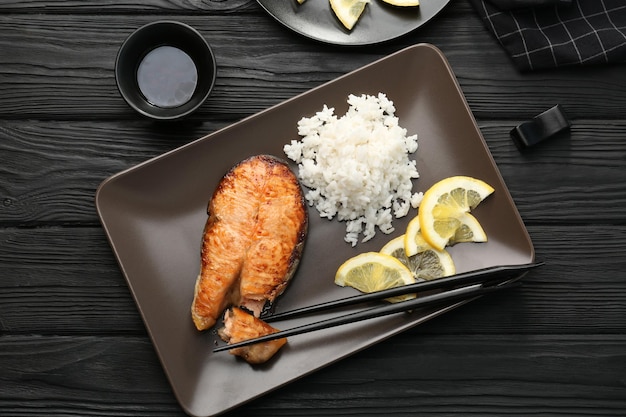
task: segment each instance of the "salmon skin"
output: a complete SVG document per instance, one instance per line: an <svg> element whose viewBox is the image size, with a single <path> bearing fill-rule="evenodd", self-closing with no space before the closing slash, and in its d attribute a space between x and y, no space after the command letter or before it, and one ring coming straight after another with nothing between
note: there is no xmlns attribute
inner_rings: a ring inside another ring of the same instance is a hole
<svg viewBox="0 0 626 417"><path fill-rule="evenodd" d="M202 243L200 272L196 281L194 299L191 308L193 322L198 330L205 330L213 327L222 311L230 306L241 306L251 311L258 317L265 304L273 302L285 289L297 267L302 253L308 226L308 215L303 193L298 180L285 161L270 155L257 155L244 160L232 168L222 179L213 194L208 206L208 217L204 230Z"/></svg>
<svg viewBox="0 0 626 417"><path fill-rule="evenodd" d="M218 330L219 336L225 341L232 344L273 333L280 331L240 308L234 307L226 311L224 318L224 327ZM255 344L248 346L238 348L230 349L231 354L242 357L246 361L251 364L260 364L265 362L273 356L281 347L287 343L286 337L274 340Z"/></svg>

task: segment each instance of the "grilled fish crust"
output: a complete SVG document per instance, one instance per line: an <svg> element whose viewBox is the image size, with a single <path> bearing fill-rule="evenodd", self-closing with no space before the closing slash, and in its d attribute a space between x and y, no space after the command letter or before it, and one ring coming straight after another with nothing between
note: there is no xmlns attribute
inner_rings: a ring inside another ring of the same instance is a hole
<svg viewBox="0 0 626 417"><path fill-rule="evenodd" d="M208 217L203 236L200 273L196 281L194 297L191 309L193 322L198 330L204 330L212 327L223 310L231 305L244 306L258 315L265 302L272 302L283 292L298 266L304 245L308 226L308 216L303 193L298 180L285 161L270 155L258 155L244 160L230 170L221 181L215 191L208 206Z"/></svg>
<svg viewBox="0 0 626 417"><path fill-rule="evenodd" d="M225 341L231 344L274 333L279 330L239 308L234 307L226 311L224 319L224 327L218 330L219 336ZM276 340L253 344L249 346L231 349L229 352L234 355L239 356L251 364L260 364L265 362L271 358L278 350L287 343L287 338L281 338Z"/></svg>

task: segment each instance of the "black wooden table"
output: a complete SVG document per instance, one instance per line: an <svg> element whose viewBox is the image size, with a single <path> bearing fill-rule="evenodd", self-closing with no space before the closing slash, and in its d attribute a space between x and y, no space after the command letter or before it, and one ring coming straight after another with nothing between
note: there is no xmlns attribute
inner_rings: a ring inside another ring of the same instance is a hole
<svg viewBox="0 0 626 417"><path fill-rule="evenodd" d="M519 73L465 0L454 0L433 21L409 35L382 45L356 48L328 46L294 34L269 17L254 0L98 2L58 1L0 1L0 415L182 415L97 216L93 198L97 187L106 177L187 143L401 49L420 42L435 44L446 55L531 235L538 258L548 264L527 277L522 287L498 296L481 299L377 345L235 410L231 415L244 416L383 415L626 415L626 130L626 67L622 65ZM129 109L116 90L113 68L116 52L127 35L142 24L167 17L193 25L212 43L220 70L212 98L185 123L158 128ZM571 133L521 153L509 138L510 128L559 103L566 109L573 123Z"/></svg>

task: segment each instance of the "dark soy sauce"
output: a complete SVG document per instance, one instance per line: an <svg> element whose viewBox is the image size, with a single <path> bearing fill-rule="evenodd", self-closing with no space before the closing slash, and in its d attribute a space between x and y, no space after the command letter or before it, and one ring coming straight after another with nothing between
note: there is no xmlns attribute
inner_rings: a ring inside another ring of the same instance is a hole
<svg viewBox="0 0 626 417"><path fill-rule="evenodd" d="M195 90L198 76L196 67L193 61L183 50L170 46L160 46L149 52L140 63L137 72L137 80L140 91L151 104L163 108L171 108L181 106L190 100Z"/></svg>

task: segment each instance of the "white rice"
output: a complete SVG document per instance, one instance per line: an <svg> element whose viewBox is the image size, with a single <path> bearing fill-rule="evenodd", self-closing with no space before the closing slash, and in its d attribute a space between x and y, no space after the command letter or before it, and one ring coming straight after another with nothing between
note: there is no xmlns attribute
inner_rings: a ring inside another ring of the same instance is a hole
<svg viewBox="0 0 626 417"><path fill-rule="evenodd" d="M423 193L412 194L412 179L419 177L415 160L409 160L409 154L418 150L417 135L407 136L407 130L399 126L393 102L380 92L377 97L368 95L348 95L349 109L345 115L338 118L334 113L334 109L326 106L312 117L301 119L298 123L298 134L303 137L283 147L287 157L298 164L298 176L303 185L310 189L305 194L308 203L317 209L321 217L346 221L346 233L345 240L355 247L359 237L363 233L362 243L375 237L376 227L385 234L393 232L392 220L407 215L411 206L417 208Z"/></svg>

